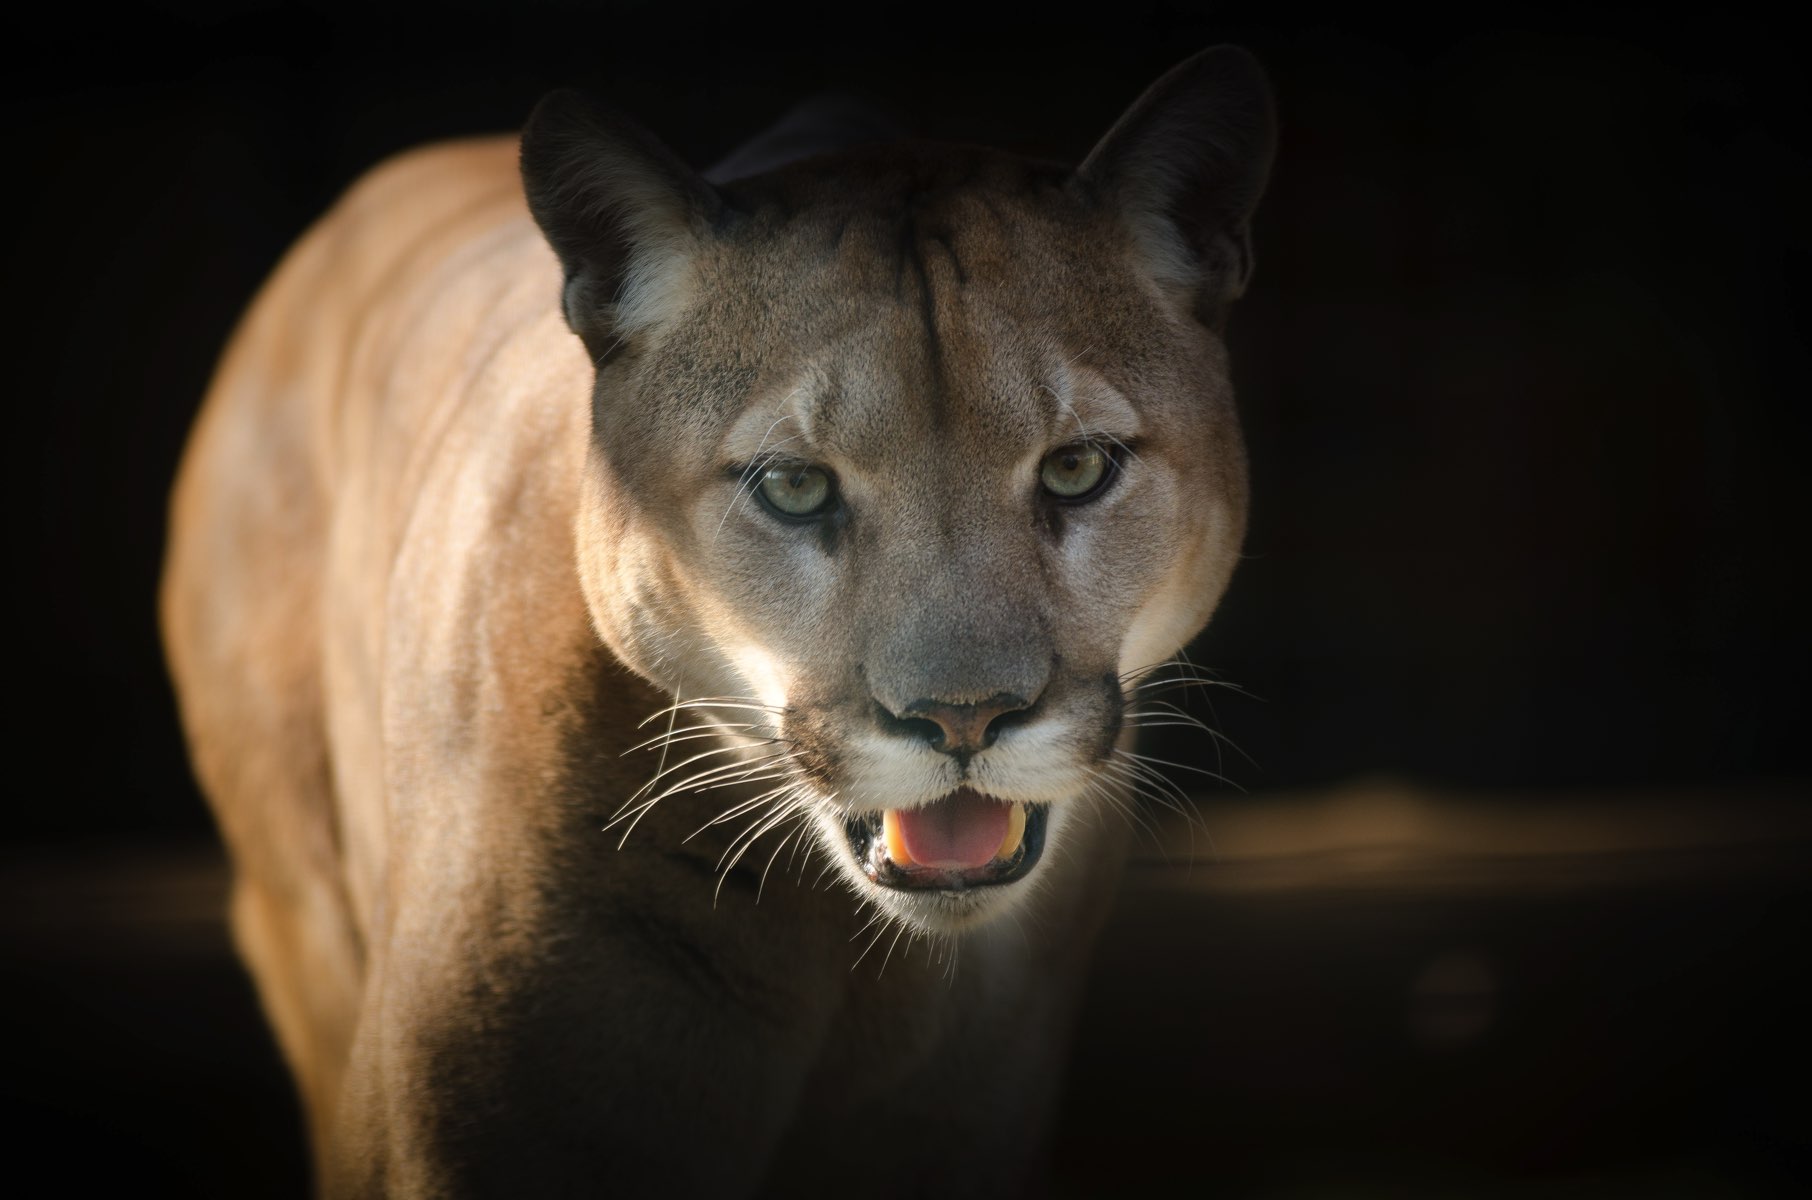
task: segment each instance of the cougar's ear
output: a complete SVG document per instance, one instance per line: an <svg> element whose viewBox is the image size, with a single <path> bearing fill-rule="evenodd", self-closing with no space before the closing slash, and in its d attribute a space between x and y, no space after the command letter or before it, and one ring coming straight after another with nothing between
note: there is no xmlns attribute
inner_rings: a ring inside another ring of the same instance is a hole
<svg viewBox="0 0 1812 1200"><path fill-rule="evenodd" d="M557 91L545 97L534 110L522 134L520 163L529 209L564 267L563 312L600 367L621 346L683 302L693 259L723 206L715 190L652 135L627 118L574 91Z"/></svg>
<svg viewBox="0 0 1812 1200"><path fill-rule="evenodd" d="M1244 291L1252 269L1249 221L1267 182L1275 141L1275 119L1270 87L1262 68L1249 52L1231 45L1204 50L1163 75L1129 108L1078 168L1074 183L1095 201L1115 208L1128 229L1144 269L1198 319L1212 328L1221 328L1229 305Z"/></svg>

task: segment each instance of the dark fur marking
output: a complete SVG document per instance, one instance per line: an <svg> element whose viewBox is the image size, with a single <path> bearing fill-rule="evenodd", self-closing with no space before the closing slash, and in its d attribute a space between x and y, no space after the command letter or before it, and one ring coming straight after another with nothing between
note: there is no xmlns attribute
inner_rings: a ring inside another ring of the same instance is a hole
<svg viewBox="0 0 1812 1200"><path fill-rule="evenodd" d="M839 500L817 523L817 530L820 548L828 556L834 556L842 546L849 519L847 506Z"/></svg>
<svg viewBox="0 0 1812 1200"><path fill-rule="evenodd" d="M783 739L792 746L799 756L793 767L796 774L818 784L828 791L841 769L843 760L837 729L832 715L841 697L830 697L823 699L814 699L789 707L784 715L780 732Z"/></svg>
<svg viewBox="0 0 1812 1200"><path fill-rule="evenodd" d="M929 244L942 249L947 255L960 287L969 283L968 274L963 266L953 243L945 232L939 231L928 236L927 240Z"/></svg>
<svg viewBox="0 0 1812 1200"><path fill-rule="evenodd" d="M745 974L726 970L714 956L697 947L689 929L654 908L624 907L612 913L619 928L627 927L635 936L635 944L649 957L659 959L708 1000L721 1003L726 997L770 1023L780 1023L785 1017L785 1003ZM738 880L741 887L754 894L754 879ZM713 881L717 872L706 870Z"/></svg>
<svg viewBox="0 0 1812 1200"><path fill-rule="evenodd" d="M917 213L910 210L902 228L901 254L903 262L909 262L918 287L919 308L924 331L928 356L931 392L926 398L934 433L942 435L947 423L947 398L944 383L944 353L936 317L936 300L929 271L924 256L926 239L920 231Z"/></svg>
<svg viewBox="0 0 1812 1200"><path fill-rule="evenodd" d="M895 253L893 293L896 300L904 301L905 282L908 265L915 257L912 244L915 232L911 216L909 212L898 221L898 229L895 240Z"/></svg>
<svg viewBox="0 0 1812 1200"><path fill-rule="evenodd" d="M1111 756L1116 741L1124 723L1125 715L1125 701L1118 675L1110 670L1101 676L1101 688L1106 701L1104 719L1104 736L1097 749L1096 758L1103 761Z"/></svg>

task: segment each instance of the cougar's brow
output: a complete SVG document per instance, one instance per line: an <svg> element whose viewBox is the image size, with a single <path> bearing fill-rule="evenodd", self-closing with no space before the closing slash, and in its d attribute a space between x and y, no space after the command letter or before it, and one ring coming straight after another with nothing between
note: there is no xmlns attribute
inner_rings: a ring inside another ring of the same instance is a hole
<svg viewBox="0 0 1812 1200"><path fill-rule="evenodd" d="M725 463L750 464L772 453L783 451L793 456L809 457L813 441L813 407L806 393L811 390L809 381L802 380L774 399L752 402L731 425L719 444L719 456Z"/></svg>
<svg viewBox="0 0 1812 1200"><path fill-rule="evenodd" d="M1098 373L1076 362L1073 357L1060 360L1050 383L1039 389L1042 398L1046 400L1050 434L1054 442L1099 435L1110 440L1131 441L1141 436L1143 425L1139 411L1127 396Z"/></svg>

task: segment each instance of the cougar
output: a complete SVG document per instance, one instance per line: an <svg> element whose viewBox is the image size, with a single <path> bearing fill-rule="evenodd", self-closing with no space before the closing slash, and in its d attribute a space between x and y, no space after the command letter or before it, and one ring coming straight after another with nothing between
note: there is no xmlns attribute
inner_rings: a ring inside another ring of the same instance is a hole
<svg viewBox="0 0 1812 1200"><path fill-rule="evenodd" d="M1142 688L1208 621L1236 565L1248 482L1221 331L1252 270L1249 224L1270 167L1274 118L1264 73L1242 49L1200 52L1158 80L1073 168L973 146L884 140L837 105L810 107L712 172L698 174L633 121L570 92L547 96L520 135L415 150L370 172L288 254L232 338L189 443L175 490L160 616L192 760L234 862L232 927L304 1101L322 1195L411 1197L871 1193L999 1196L1039 1190L1080 984L1127 848Z"/></svg>

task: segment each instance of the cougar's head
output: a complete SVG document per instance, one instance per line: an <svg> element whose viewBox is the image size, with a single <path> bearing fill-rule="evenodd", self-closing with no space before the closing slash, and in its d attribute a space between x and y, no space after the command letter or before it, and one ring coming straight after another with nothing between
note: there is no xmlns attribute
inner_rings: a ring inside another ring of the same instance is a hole
<svg viewBox="0 0 1812 1200"><path fill-rule="evenodd" d="M1077 169L1057 167L979 148L911 143L841 151L716 187L637 127L566 92L547 98L523 135L523 169L530 206L565 268L564 314L597 363L590 470L576 538L582 581L598 631L615 653L735 744L678 785L749 780L765 793L740 814L756 829L801 825L856 889L922 929L953 929L999 911L1032 888L1057 843L1075 854L1117 785L1106 765L1122 732L1124 697L1141 672L1167 660L1206 623L1233 570L1246 516L1245 463L1219 329L1250 273L1248 223L1269 169L1273 119L1264 75L1244 51L1216 47L1182 63L1140 98Z"/></svg>

